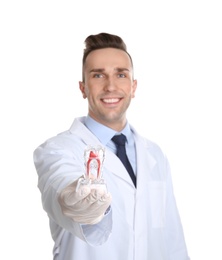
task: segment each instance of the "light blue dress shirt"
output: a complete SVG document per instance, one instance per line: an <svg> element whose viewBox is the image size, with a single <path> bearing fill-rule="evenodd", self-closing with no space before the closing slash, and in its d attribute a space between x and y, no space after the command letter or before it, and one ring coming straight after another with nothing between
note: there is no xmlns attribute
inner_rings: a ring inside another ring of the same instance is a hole
<svg viewBox="0 0 222 260"><path fill-rule="evenodd" d="M117 134L121 134L121 133L125 135L127 139L126 146L126 152L135 174L136 176L136 160L135 143L133 134L130 128L130 126L128 122L124 128L121 132L117 132L114 130L104 125L99 123L93 119L89 116L88 115L85 119L85 125L100 141L103 145L112 151L116 154L116 146L112 140L111 140L113 136Z"/></svg>

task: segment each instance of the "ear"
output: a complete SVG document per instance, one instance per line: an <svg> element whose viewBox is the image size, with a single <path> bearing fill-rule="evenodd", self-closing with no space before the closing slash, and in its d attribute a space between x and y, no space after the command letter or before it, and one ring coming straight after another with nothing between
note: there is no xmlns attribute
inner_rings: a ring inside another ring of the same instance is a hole
<svg viewBox="0 0 222 260"><path fill-rule="evenodd" d="M87 96L85 92L85 83L80 81L79 82L79 88L82 93L83 98L85 99Z"/></svg>
<svg viewBox="0 0 222 260"><path fill-rule="evenodd" d="M132 98L136 97L135 96L135 92L137 88L137 80L135 80L133 81L132 90Z"/></svg>

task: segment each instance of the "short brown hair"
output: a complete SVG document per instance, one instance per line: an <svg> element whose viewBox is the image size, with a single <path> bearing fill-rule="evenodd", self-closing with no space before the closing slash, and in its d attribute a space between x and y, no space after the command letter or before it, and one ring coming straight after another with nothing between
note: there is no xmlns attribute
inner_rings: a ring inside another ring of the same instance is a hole
<svg viewBox="0 0 222 260"><path fill-rule="evenodd" d="M85 42L85 47L83 55L82 64L84 68L84 66L86 59L90 52L91 52L98 49L109 48L114 48L122 50L126 52L130 58L133 67L133 64L132 59L130 55L127 51L127 48L125 43L122 39L122 38L116 35L105 33L98 33L100 34L92 35L89 36L85 39L84 44ZM84 80L84 74L83 76L83 82Z"/></svg>

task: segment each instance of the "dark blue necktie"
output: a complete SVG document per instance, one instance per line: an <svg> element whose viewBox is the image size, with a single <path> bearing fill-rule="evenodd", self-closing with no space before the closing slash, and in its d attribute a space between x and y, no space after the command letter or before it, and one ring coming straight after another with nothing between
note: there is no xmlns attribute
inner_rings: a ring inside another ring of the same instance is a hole
<svg viewBox="0 0 222 260"><path fill-rule="evenodd" d="M116 154L122 162L127 170L136 188L136 177L134 173L131 165L129 161L126 153L125 144L126 140L126 136L122 134L118 135L115 135L112 139L112 140L115 144L117 148L117 154Z"/></svg>

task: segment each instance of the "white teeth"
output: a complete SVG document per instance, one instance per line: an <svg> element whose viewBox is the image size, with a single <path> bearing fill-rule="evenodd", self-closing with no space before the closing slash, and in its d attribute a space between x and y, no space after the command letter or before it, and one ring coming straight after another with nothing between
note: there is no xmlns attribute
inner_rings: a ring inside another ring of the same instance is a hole
<svg viewBox="0 0 222 260"><path fill-rule="evenodd" d="M119 99L118 98L115 98L111 99L104 99L102 100L106 103L114 103L119 101Z"/></svg>

